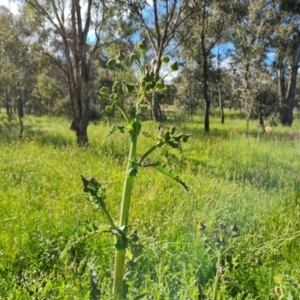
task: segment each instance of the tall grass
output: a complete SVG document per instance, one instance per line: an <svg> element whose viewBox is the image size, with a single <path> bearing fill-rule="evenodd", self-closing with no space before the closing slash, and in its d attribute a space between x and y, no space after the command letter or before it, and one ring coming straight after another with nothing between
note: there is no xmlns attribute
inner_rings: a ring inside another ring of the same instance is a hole
<svg viewBox="0 0 300 300"><path fill-rule="evenodd" d="M189 195L182 194L179 187L162 175L143 169L147 176L137 176L131 204L132 212L129 231L137 230L138 242L132 245L127 255L128 265L131 269L126 278L129 300L139 296L143 299L211 299L216 258L204 249L203 232L199 230L199 221L206 225L206 232L213 232L220 222L237 226L239 233L230 252L223 261L226 273L220 286L220 298L229 299L277 299L273 289L277 286L298 300L299 292L295 286L299 277L300 194L299 163L300 140L289 138L289 131L300 131L300 123L297 118L292 129L278 126L268 135L261 132L253 122L248 139L244 136L245 125L244 121L232 118L223 127L216 118L212 120L210 135L205 135L200 123L181 123L182 131L194 133L192 139L184 147L183 152L162 148L161 153L153 154L153 160L161 155L188 184L191 191ZM73 134L68 130L69 122L63 119L29 117L24 119L25 129L23 141L18 139L18 130L14 125L4 128L0 140L0 299L78 299L90 299L90 269L96 270L103 299L110 299L113 248L110 233L95 233L87 239L79 233L91 222L105 228L105 217L83 198L80 175L92 176L107 184L107 204L115 220L119 219L118 212L127 152L127 138L120 134L117 142L105 138L109 130L109 123L105 121L89 126L91 145L88 149L78 149ZM150 122L144 122L141 137L146 150L149 146L143 136L157 134L157 124Z"/></svg>

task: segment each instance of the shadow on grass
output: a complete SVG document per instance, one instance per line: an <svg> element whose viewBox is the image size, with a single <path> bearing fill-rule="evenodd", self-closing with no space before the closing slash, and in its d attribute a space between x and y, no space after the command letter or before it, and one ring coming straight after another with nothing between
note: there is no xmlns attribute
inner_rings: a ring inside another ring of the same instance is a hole
<svg viewBox="0 0 300 300"><path fill-rule="evenodd" d="M221 163L216 163L214 159L209 160L205 159L204 160L195 158L182 160L176 162L176 158L173 158L172 165L177 164L182 169L186 168L188 165L192 172L197 176L205 172L206 176L222 179L226 181L233 182L240 184L250 185L256 188L268 191L283 193L285 190L287 194L296 196L296 195L300 196L300 178L297 177L298 169L288 164L278 163L274 166L270 165L268 168L267 162L265 165L261 165L253 163L248 164L238 163L233 163L229 166L227 162ZM225 158L226 160L231 158ZM261 158L262 161L265 158Z"/></svg>
<svg viewBox="0 0 300 300"><path fill-rule="evenodd" d="M26 132L25 139L33 140L34 141L38 143L39 145L44 146L44 145L51 146L58 148L69 146L73 146L76 145L76 140L75 135L74 133L72 138L72 134L68 135L64 135L58 132L57 133L49 131L34 129L36 130L29 130Z"/></svg>
<svg viewBox="0 0 300 300"><path fill-rule="evenodd" d="M226 139L238 136L245 139L245 141L248 139L253 139L269 141L278 141L291 142L293 143L299 141L300 144L300 130L295 129L284 132L278 132L275 127L274 132L266 133L262 128L252 124L250 130L246 136L246 125L242 126L239 124L229 123L222 125L223 124L214 123L210 125L210 130L208 133L204 131L204 124L196 121L185 123L179 124L169 119L165 124L166 127L179 126L180 130L184 132L189 133L198 138L220 139Z"/></svg>
<svg viewBox="0 0 300 300"><path fill-rule="evenodd" d="M61 147L76 145L76 141L75 134L68 134L62 133L58 131L57 132L45 129L41 127L31 126L33 125L24 126L24 133L22 139L19 138L19 128L17 124L11 124L5 128L2 133L0 139L3 144L10 144L21 141L22 142L33 142L38 144L42 146L46 145L60 148Z"/></svg>

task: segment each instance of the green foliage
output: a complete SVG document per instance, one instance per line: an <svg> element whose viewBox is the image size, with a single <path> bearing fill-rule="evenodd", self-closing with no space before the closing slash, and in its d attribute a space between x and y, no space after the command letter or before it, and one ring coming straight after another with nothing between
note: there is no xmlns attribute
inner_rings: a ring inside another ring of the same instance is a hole
<svg viewBox="0 0 300 300"><path fill-rule="evenodd" d="M216 257L204 247L204 233L200 229L201 222L206 226L205 233L211 241L220 223L224 222L229 233L235 223L240 235L228 239L227 245L234 244L222 258L226 274L219 286L219 297L226 299L279 299L275 293L275 287L280 287L286 300L290 293L295 300L299 298L299 239L300 182L296 176L299 168L298 160L300 143L298 139L291 140L289 132L300 130L299 119L295 120L294 129L277 126L270 135L258 133L256 122L251 122L249 138L244 139L244 121L238 117L221 126L217 117L212 119L211 135L204 135L199 128L199 119L181 126L176 126L178 132L192 132L193 138L186 144L182 144L183 153L164 144L147 157L171 166L171 170L189 183L190 194L184 193L168 178L147 168L141 169L135 179L137 183L134 188L129 226L127 230L128 245L126 257L127 270L125 283L129 299L196 299L203 295L202 299L210 299L216 272ZM102 300L111 299L111 277L113 260L114 236L104 214L91 209L92 202L82 200L82 182L78 174L83 174L86 179L92 176L106 183L106 206L112 216L118 216L119 196L122 192L123 171L127 164L128 134L124 128L124 134L114 133L118 140L104 139L112 126L105 122L90 126L91 146L87 149L78 149L73 135L68 131L68 119L25 117L24 141L20 142L17 137L18 128L15 121L5 127L0 140L0 165L1 169L0 196L0 297L4 299L89 299L91 286L91 270L95 269ZM137 154L140 158L153 144L149 137L160 137L156 122L144 122L139 135L140 142Z"/></svg>
<svg viewBox="0 0 300 300"><path fill-rule="evenodd" d="M39 109L39 115L47 114L54 115L66 115L68 109L64 109L62 104L67 101L63 97L60 84L55 79L48 76L42 73L37 76L36 80L36 84L32 92L32 96L39 101L38 105Z"/></svg>
<svg viewBox="0 0 300 300"><path fill-rule="evenodd" d="M135 51L130 55L130 61L135 62L141 73L140 81L136 86L132 83L123 82L116 80L112 87L112 92L110 95L108 87L102 87L98 95L100 100L104 100L111 101L112 104L105 107L106 113L111 113L114 105L116 106L122 114L126 122L124 126L113 126L108 135L109 136L119 129L123 133L126 128L129 132L129 138L130 142L127 168L126 168L123 192L120 213L120 220L119 225L116 225L106 207L104 200L104 195L105 191L101 188L101 184L93 179L88 180L82 176L82 180L84 185L84 192L89 194L90 200L103 210L111 227L111 232L115 237L115 245L116 249L115 256L115 263L113 293L114 299L119 300L126 298L127 292L125 285L125 274L126 270L125 265L125 257L128 246L127 230L128 224L130 205L134 179L138 173L138 167L150 166L156 170L180 183L187 191L188 189L185 183L177 176L167 169L160 163L149 163L145 164L144 161L155 149L165 144L177 149L181 141L186 142L190 136L185 134L175 135L175 126L165 133L161 137L157 144L145 152L139 160L137 158L138 137L141 131L142 126L140 121L143 108L147 105L147 98L152 95L159 100L163 99L165 95L157 92L167 90L167 86L157 79L157 75L154 72L154 66L149 65L145 65L144 57L147 46L144 40L138 44L139 52ZM129 118L123 108L121 103L126 92L135 96L135 112L133 120ZM111 69L116 66L117 59L110 59L107 64ZM170 73L179 68L176 62L170 65ZM125 60L120 61L123 68L126 68Z"/></svg>

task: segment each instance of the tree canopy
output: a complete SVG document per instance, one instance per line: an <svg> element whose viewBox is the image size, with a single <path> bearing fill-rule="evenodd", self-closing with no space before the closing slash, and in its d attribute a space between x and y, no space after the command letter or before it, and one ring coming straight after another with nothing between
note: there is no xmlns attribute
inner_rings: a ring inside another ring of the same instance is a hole
<svg viewBox="0 0 300 300"><path fill-rule="evenodd" d="M179 68L175 75L164 78L173 86L172 93L162 100L154 94L149 101L149 117L157 121L162 121L161 105L164 101L178 105L178 109L186 109L188 114L204 114L204 129L209 133L209 115L214 107L225 108L252 107L249 118L259 118L261 126L270 115L278 116L278 121L285 125L291 126L293 122L293 110L299 106L296 90L300 56L300 7L298 1L278 0L239 1L202 0L184 1L175 0L155 1L143 1L127 0L117 1L90 0L86 1L74 0L67 1L55 0L27 0L20 5L18 14L12 14L4 5L0 9L1 29L0 38L0 92L1 106L5 108L10 116L19 95L27 113L42 114L48 113L69 115L72 119L70 128L76 132L78 145L88 145L87 129L90 120L95 117L95 110L99 117L103 116L105 104L100 104L97 93L103 83L113 82L116 77L126 81L126 76L136 76L135 70L125 73L118 61L114 71L109 70L106 65L109 57L124 53L134 53L135 45L142 40L148 45L146 59L154 63L157 81L167 72L162 69L162 58L167 55L170 59L178 62ZM124 99L124 107L130 108L130 99Z"/></svg>

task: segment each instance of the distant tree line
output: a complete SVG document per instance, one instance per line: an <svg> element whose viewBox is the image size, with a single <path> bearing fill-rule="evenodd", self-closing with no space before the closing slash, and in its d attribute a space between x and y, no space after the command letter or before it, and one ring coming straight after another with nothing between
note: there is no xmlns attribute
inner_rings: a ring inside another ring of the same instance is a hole
<svg viewBox="0 0 300 300"><path fill-rule="evenodd" d="M89 0L84 1L76 0L26 0L20 3L19 13L13 14L5 6L0 6L0 103L1 113L6 113L9 121L15 113L21 121L24 114L45 115L65 115L71 118L70 128L76 133L78 145L88 144L87 128L90 121L104 116L106 103L99 101L97 93L102 86L111 87L115 79L125 80L136 75L137 70L125 71L119 65L112 71L106 65L109 57L117 57L119 53L128 54L134 51L134 45L143 39L147 45L147 60L154 62L157 81L165 73L161 68L163 56L168 56L171 60L178 61L180 67L176 75L167 79L173 87L162 102L154 93L149 102L149 117L160 122L164 117L161 111L161 105L165 103L176 105L191 118L196 114L204 114L204 130L209 132L209 118L213 109L218 108L221 116L221 123L225 122L224 108L243 110L249 120L256 117L262 127L268 117L287 126L292 126L294 109L299 107L299 89L297 82L300 57L300 5L298 1L284 0L242 0L201 0L183 1L175 0L157 1L123 0L119 1ZM132 99L124 99L123 107L130 111Z"/></svg>

